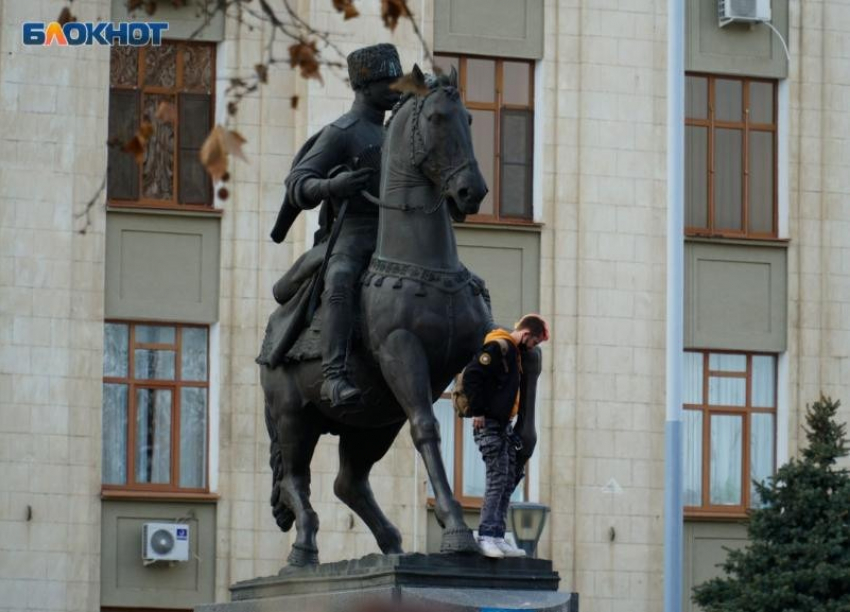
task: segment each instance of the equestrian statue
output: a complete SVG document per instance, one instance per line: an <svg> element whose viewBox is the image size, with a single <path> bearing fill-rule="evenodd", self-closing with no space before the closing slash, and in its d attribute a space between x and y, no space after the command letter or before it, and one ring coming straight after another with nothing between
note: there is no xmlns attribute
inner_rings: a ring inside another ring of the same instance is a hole
<svg viewBox="0 0 850 612"><path fill-rule="evenodd" d="M405 422L409 422L412 439L424 462L434 494L436 519L443 528L442 552L478 552L478 546L453 495L440 452L440 432L432 405L475 352L494 325L485 284L460 263L452 223L476 213L488 190L473 153L469 114L462 103L456 73L426 77L417 66L404 79L406 94L392 96L387 81L396 81L401 73L397 53L391 45L377 45L349 55L349 74L356 98L351 111L309 140L297 155L287 184L287 195L271 237L280 242L300 210L322 204L321 223L314 247L301 256L273 289L279 306L270 318L259 358L273 480L271 502L276 522L283 531L296 527L296 538L287 561L294 566L318 564L318 517L310 502L310 462L321 434L339 435L339 469L334 485L335 494L366 523L383 554L403 553L400 531L385 516L369 485L370 468L385 455ZM535 446L534 403L541 353L535 349L523 355L522 416L515 429L524 440L518 466L524 465ZM391 100L396 105L383 131L376 131Z"/></svg>

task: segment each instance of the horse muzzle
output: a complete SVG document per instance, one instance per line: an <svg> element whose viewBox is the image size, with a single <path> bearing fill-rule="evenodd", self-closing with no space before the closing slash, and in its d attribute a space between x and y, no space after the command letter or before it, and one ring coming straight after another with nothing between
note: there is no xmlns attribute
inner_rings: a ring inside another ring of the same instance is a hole
<svg viewBox="0 0 850 612"><path fill-rule="evenodd" d="M477 214L481 203L489 191L483 176L478 168L477 164L472 163L465 170L456 174L449 183L446 193L447 197L451 199L460 213L464 215Z"/></svg>

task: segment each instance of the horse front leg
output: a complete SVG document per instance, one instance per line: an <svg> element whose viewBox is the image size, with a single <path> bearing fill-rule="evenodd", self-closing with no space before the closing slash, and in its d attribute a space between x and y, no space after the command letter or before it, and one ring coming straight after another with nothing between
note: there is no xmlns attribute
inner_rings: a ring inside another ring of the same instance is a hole
<svg viewBox="0 0 850 612"><path fill-rule="evenodd" d="M444 530L440 552L477 552L478 548L471 531L464 521L462 508L452 494L440 450L439 426L433 411L428 360L420 341L415 335L405 330L395 330L380 344L379 359L384 378L404 410L410 423L413 442L424 461L435 497L435 515Z"/></svg>

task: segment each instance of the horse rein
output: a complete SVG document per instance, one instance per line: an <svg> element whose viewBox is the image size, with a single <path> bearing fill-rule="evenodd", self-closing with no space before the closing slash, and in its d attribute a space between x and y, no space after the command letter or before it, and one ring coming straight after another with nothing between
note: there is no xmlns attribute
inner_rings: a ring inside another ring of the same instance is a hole
<svg viewBox="0 0 850 612"><path fill-rule="evenodd" d="M471 167L477 167L477 160L473 157L453 168L444 176L445 168L437 167L437 173L441 178L440 197L435 205L431 208L409 206L408 204L391 205L365 191L361 191L361 195L370 202L380 207L407 212L412 211L422 211L426 216L435 213L446 201L449 182L459 173ZM412 167L418 168L425 163L427 156L420 162L416 164L416 136L424 149L425 143L419 128L419 121L422 110L428 97L439 90L435 88L423 97L413 96L414 106L412 113L412 124L410 141L410 162Z"/></svg>

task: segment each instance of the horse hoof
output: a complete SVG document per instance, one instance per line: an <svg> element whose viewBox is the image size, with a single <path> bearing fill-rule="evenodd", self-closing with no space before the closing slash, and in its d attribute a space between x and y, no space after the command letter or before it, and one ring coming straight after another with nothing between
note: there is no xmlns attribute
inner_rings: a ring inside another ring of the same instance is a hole
<svg viewBox="0 0 850 612"><path fill-rule="evenodd" d="M298 545L293 545L290 553L287 559L289 565L297 567L303 567L311 565L316 565L319 563L318 550L316 549L303 547Z"/></svg>
<svg viewBox="0 0 850 612"><path fill-rule="evenodd" d="M479 549L471 530L468 528L459 528L444 531L441 544L441 553L477 553Z"/></svg>

